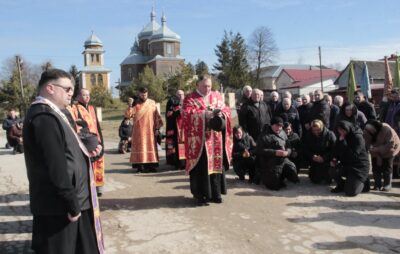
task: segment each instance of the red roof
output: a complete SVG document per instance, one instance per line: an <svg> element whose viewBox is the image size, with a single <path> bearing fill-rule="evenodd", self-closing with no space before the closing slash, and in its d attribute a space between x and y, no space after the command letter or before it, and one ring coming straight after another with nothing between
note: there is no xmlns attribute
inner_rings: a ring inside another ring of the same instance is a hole
<svg viewBox="0 0 400 254"><path fill-rule="evenodd" d="M305 70L287 69L282 70L287 73L293 80L294 82L298 82L316 78L320 78L320 70ZM340 73L338 71L331 69L323 69L322 72L322 77L325 78L329 78L333 76L339 76Z"/></svg>

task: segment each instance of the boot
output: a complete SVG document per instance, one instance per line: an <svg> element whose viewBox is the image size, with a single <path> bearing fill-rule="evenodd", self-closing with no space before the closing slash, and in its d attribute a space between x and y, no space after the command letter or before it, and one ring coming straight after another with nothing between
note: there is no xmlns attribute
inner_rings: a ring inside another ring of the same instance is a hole
<svg viewBox="0 0 400 254"><path fill-rule="evenodd" d="M382 175L379 173L373 173L374 182L374 186L373 190L380 190L382 186Z"/></svg>
<svg viewBox="0 0 400 254"><path fill-rule="evenodd" d="M338 184L335 188L331 189L331 193L339 193L344 191L344 185L340 184Z"/></svg>
<svg viewBox="0 0 400 254"><path fill-rule="evenodd" d="M362 191L364 193L366 193L370 191L370 181L368 177L364 184L364 187Z"/></svg>
<svg viewBox="0 0 400 254"><path fill-rule="evenodd" d="M380 190L384 191L388 191L391 190L392 186L391 181L392 183L392 174L388 173L385 173L384 171L383 176L383 188Z"/></svg>

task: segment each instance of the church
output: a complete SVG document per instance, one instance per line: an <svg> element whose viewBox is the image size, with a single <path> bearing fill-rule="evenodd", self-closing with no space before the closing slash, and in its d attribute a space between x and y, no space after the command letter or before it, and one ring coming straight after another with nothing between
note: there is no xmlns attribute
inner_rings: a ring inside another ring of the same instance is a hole
<svg viewBox="0 0 400 254"><path fill-rule="evenodd" d="M80 88L84 88L90 90L95 86L105 86L110 92L110 76L111 70L104 67L104 53L103 44L101 40L92 32L88 39L84 43L84 47L85 49L82 53L84 57L84 66L79 73L79 84Z"/></svg>
<svg viewBox="0 0 400 254"><path fill-rule="evenodd" d="M139 33L132 47L129 55L121 62L121 82L119 86L121 88L130 85L133 79L138 77L140 73L142 73L145 67L148 66L153 70L154 74L163 77L173 74L180 66L184 62L184 58L180 56L180 49L181 39L179 35L171 30L167 25L167 21L165 15L162 16L160 26L156 21L156 14L153 9L150 14L150 21Z"/></svg>

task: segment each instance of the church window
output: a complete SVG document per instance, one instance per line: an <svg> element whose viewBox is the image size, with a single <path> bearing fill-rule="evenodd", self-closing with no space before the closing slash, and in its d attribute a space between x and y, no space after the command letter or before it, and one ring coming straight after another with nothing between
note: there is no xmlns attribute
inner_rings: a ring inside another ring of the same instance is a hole
<svg viewBox="0 0 400 254"><path fill-rule="evenodd" d="M132 79L132 68L128 68L128 75L129 79Z"/></svg>
<svg viewBox="0 0 400 254"><path fill-rule="evenodd" d="M96 54L96 59L97 63L100 63L100 55L98 54Z"/></svg>
<svg viewBox="0 0 400 254"><path fill-rule="evenodd" d="M91 74L90 79L92 87L93 86L97 85L96 84L96 78L95 74Z"/></svg>
<svg viewBox="0 0 400 254"><path fill-rule="evenodd" d="M167 54L165 55L169 56L173 56L173 44L171 43L167 43L166 48Z"/></svg>
<svg viewBox="0 0 400 254"><path fill-rule="evenodd" d="M102 74L98 74L98 82L99 86L103 86L103 78Z"/></svg>
<svg viewBox="0 0 400 254"><path fill-rule="evenodd" d="M94 54L91 54L91 63L94 63Z"/></svg>

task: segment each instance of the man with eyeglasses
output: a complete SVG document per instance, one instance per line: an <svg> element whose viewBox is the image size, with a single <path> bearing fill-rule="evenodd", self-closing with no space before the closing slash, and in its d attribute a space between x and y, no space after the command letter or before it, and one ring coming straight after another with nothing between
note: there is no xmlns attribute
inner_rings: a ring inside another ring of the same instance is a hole
<svg viewBox="0 0 400 254"><path fill-rule="evenodd" d="M70 104L74 86L72 76L63 70L51 69L42 73L38 86L39 95L32 104L27 113L24 124L23 134L26 165L29 183L30 199L30 206L33 216L32 239L32 249L37 253L103 253L103 244L99 209L96 190L94 184L94 177L90 165L90 157L95 156L99 151L89 153L75 133L66 116L62 111Z"/></svg>

